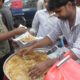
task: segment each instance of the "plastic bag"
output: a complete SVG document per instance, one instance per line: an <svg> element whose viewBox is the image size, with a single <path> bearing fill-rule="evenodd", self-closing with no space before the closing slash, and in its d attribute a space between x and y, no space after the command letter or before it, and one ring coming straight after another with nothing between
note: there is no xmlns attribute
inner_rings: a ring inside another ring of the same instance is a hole
<svg viewBox="0 0 80 80"><path fill-rule="evenodd" d="M74 60L69 57L71 56L68 56L66 57L61 61L53 66L52 67L48 72L45 78L45 80L80 80L80 64L75 61Z"/></svg>

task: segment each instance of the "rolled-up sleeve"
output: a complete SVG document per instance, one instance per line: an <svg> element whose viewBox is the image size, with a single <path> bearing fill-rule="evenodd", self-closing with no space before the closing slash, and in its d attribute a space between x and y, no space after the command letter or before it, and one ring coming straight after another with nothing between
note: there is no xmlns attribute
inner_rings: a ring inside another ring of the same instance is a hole
<svg viewBox="0 0 80 80"><path fill-rule="evenodd" d="M38 34L37 33L39 26L40 22L39 24L39 14L38 16L39 12L40 11L37 11L34 17L32 24L32 29L31 27L30 32L33 32L34 34Z"/></svg>
<svg viewBox="0 0 80 80"><path fill-rule="evenodd" d="M53 29L47 36L53 43L57 40L62 33L61 29L60 28L61 24L60 26L58 21L57 23L53 25Z"/></svg>

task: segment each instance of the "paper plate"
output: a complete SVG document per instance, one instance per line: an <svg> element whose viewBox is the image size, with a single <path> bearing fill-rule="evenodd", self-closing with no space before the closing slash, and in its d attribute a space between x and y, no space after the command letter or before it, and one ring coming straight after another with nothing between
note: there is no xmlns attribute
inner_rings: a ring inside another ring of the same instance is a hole
<svg viewBox="0 0 80 80"><path fill-rule="evenodd" d="M15 42L21 47L27 46L31 45L34 40L40 40L44 38L42 37L38 37L32 36L29 32L25 32L25 33L21 35L14 39L12 40ZM29 38L30 38L30 39L29 40Z"/></svg>

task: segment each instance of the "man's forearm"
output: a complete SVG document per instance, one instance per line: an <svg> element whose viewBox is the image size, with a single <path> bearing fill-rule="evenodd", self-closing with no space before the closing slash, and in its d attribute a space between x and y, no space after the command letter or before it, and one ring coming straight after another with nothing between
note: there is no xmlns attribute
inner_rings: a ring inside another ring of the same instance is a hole
<svg viewBox="0 0 80 80"><path fill-rule="evenodd" d="M45 37L45 38L39 41L37 41L33 46L32 44L32 48L39 48L52 45L52 44L51 40L47 37Z"/></svg>
<svg viewBox="0 0 80 80"><path fill-rule="evenodd" d="M55 63L63 59L65 56L64 55L62 55L58 57L57 58L49 59L45 62L46 66L48 68L55 64ZM69 51L71 53L69 54L71 56L72 59L77 60L78 58L73 51ZM67 55L66 56L67 56Z"/></svg>
<svg viewBox="0 0 80 80"><path fill-rule="evenodd" d="M59 61L59 58L58 57L53 59L48 59L46 62L46 64L47 68L51 67L53 65L58 61Z"/></svg>
<svg viewBox="0 0 80 80"><path fill-rule="evenodd" d="M15 34L16 36L15 30L7 32L6 33L0 34L0 41L9 39L10 38L14 36Z"/></svg>
<svg viewBox="0 0 80 80"><path fill-rule="evenodd" d="M71 54L70 55L72 59L77 60L78 58L72 50L71 49Z"/></svg>

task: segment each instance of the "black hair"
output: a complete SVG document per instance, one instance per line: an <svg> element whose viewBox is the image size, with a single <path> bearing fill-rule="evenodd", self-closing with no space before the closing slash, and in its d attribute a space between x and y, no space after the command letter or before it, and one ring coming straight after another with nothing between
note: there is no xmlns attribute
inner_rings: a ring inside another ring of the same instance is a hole
<svg viewBox="0 0 80 80"><path fill-rule="evenodd" d="M53 9L59 8L66 5L69 1L74 5L76 4L76 0L49 0L48 3L48 7L50 11L55 10Z"/></svg>
<svg viewBox="0 0 80 80"><path fill-rule="evenodd" d="M43 1L46 2L46 0Z"/></svg>
<svg viewBox="0 0 80 80"><path fill-rule="evenodd" d="M2 0L2 2L3 4L5 0Z"/></svg>

